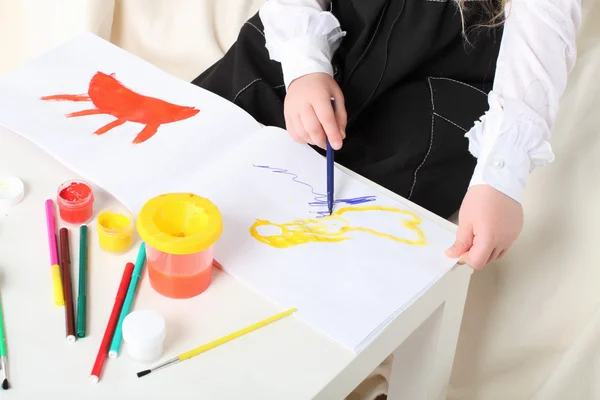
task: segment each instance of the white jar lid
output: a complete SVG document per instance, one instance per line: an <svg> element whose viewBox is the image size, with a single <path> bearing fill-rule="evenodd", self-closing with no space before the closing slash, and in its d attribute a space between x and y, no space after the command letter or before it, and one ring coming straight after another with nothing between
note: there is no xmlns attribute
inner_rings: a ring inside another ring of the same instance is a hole
<svg viewBox="0 0 600 400"><path fill-rule="evenodd" d="M128 314L123 321L122 329L123 339L127 344L142 347L149 347L159 345L165 339L166 331L165 322L164 318L153 310L137 310Z"/></svg>
<svg viewBox="0 0 600 400"><path fill-rule="evenodd" d="M8 208L20 203L24 196L24 185L22 181L18 178L13 176L0 176L0 208Z"/></svg>

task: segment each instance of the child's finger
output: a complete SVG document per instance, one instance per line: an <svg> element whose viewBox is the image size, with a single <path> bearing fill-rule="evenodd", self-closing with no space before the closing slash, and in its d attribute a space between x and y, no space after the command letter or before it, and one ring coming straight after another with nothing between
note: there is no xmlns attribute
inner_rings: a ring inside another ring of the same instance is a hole
<svg viewBox="0 0 600 400"><path fill-rule="evenodd" d="M284 113L285 123L285 128L288 133L288 134L294 141L298 142L299 138L300 139L296 132L294 125L293 120L288 114L289 113Z"/></svg>
<svg viewBox="0 0 600 400"><path fill-rule="evenodd" d="M295 134L292 120L286 111L285 113L284 111L285 128L291 136L292 132L293 133Z"/></svg>
<svg viewBox="0 0 600 400"><path fill-rule="evenodd" d="M492 254L488 263L499 260L502 258L503 258L507 251L507 249L497 248L496 248Z"/></svg>
<svg viewBox="0 0 600 400"><path fill-rule="evenodd" d="M318 146L324 149L326 148L325 133L311 105L307 103L307 108L303 110L301 117L304 129L311 138L313 143Z"/></svg>
<svg viewBox="0 0 600 400"><path fill-rule="evenodd" d="M316 103L313 103L313 107L316 114L323 127L331 146L335 150L339 150L342 146L343 138L339 127L338 126L336 116L330 100L329 98L325 101L320 101Z"/></svg>
<svg viewBox="0 0 600 400"><path fill-rule="evenodd" d="M489 264L490 263L494 261L498 258L502 251L503 250L499 248L495 248L490 256L487 263Z"/></svg>
<svg viewBox="0 0 600 400"><path fill-rule="evenodd" d="M300 115L298 113L293 119L293 123L295 130L297 136L298 136L307 143L313 145L314 145L314 143L311 138L304 128L302 120Z"/></svg>
<svg viewBox="0 0 600 400"><path fill-rule="evenodd" d="M288 127L287 131L291 138L296 142L301 144L305 144L307 143L302 137L297 134L297 130L295 128L295 124L293 123L293 119L291 119L289 124L285 123Z"/></svg>
<svg viewBox="0 0 600 400"><path fill-rule="evenodd" d="M456 234L456 238L454 244L446 251L446 255L451 258L455 258L459 257L468 251L471 247L473 243L473 230L471 225L466 223L459 223L458 229Z"/></svg>
<svg viewBox="0 0 600 400"><path fill-rule="evenodd" d="M469 251L464 255L464 259L466 263L476 270L479 270L485 267L494 249L491 241L483 240L482 242L481 240L475 242Z"/></svg>
<svg viewBox="0 0 600 400"><path fill-rule="evenodd" d="M503 258L506 254L508 250L509 249L505 249L501 251L498 255L496 259L498 260Z"/></svg>
<svg viewBox="0 0 600 400"><path fill-rule="evenodd" d="M346 131L345 133L347 122L347 112L345 106L344 97L340 89L339 93L335 94L334 96L335 114L338 126L343 140L346 138Z"/></svg>

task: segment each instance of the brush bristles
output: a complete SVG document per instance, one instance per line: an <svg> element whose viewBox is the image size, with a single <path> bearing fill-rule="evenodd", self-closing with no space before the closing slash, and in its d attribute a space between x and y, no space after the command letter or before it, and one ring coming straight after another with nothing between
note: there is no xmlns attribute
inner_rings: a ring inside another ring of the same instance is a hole
<svg viewBox="0 0 600 400"><path fill-rule="evenodd" d="M137 373L138 378L140 378L147 375L151 373L151 370L143 370L145 371L141 371Z"/></svg>
<svg viewBox="0 0 600 400"><path fill-rule="evenodd" d="M5 378L2 383L2 389L7 390L11 387L10 386L8 380Z"/></svg>

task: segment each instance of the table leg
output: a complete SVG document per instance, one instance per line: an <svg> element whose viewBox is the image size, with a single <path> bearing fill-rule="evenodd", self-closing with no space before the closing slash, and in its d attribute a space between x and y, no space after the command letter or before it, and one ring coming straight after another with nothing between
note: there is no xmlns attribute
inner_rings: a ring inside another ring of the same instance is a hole
<svg viewBox="0 0 600 400"><path fill-rule="evenodd" d="M401 400L405 399L418 400L439 400L445 398L453 363L469 283L470 271L464 269L460 271L454 271L453 278L447 285L446 298L445 302L439 307L394 351L388 391L388 400Z"/></svg>

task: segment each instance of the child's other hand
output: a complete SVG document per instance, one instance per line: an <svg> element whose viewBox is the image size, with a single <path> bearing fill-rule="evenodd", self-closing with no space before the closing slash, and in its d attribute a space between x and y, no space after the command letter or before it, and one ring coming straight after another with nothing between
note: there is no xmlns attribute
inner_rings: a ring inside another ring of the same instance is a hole
<svg viewBox="0 0 600 400"><path fill-rule="evenodd" d="M523 212L520 204L505 194L488 185L479 185L470 187L463 201L459 214L459 225L455 244L445 253L452 258L459 258L459 263L465 263L477 270L481 269L489 263L502 257L517 238L523 228Z"/></svg>
<svg viewBox="0 0 600 400"><path fill-rule="evenodd" d="M342 143L345 138L346 113L342 91L336 81L329 75L325 73L312 73L296 79L290 84L285 98L284 111L287 131L296 142L312 144L326 149L326 134L333 149L338 150L342 147ZM331 103L331 97L335 102L335 113Z"/></svg>

